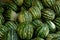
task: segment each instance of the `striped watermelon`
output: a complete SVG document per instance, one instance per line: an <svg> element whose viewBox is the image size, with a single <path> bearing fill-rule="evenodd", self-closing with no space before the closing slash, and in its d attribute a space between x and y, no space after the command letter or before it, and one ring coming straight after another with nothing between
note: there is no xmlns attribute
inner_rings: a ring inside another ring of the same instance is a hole
<svg viewBox="0 0 60 40"><path fill-rule="evenodd" d="M42 12L42 16L44 19L45 20L53 20L55 17L55 12L52 10L48 8L47 9L43 9Z"/></svg>
<svg viewBox="0 0 60 40"><path fill-rule="evenodd" d="M17 32L20 38L22 39L26 39L27 40L31 39L33 35L33 30L34 32L33 27L30 23L23 23L19 25L17 29Z"/></svg>

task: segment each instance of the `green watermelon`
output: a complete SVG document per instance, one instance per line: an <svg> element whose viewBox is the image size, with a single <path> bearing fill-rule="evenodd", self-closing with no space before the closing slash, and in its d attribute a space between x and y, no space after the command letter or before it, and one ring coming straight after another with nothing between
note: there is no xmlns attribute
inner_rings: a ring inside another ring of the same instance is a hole
<svg viewBox="0 0 60 40"><path fill-rule="evenodd" d="M6 26L2 25L0 25L0 39L3 38L3 37L7 32L9 30Z"/></svg>
<svg viewBox="0 0 60 40"><path fill-rule="evenodd" d="M54 22L57 28L57 30L60 30L60 17L58 17L52 22Z"/></svg>
<svg viewBox="0 0 60 40"><path fill-rule="evenodd" d="M38 38L39 35L39 37L44 38L49 34L49 29L47 24L44 24L42 25L38 28L37 29L35 32L35 36L36 34Z"/></svg>
<svg viewBox="0 0 60 40"><path fill-rule="evenodd" d="M0 7L0 13L1 15L4 11L4 8L2 7Z"/></svg>
<svg viewBox="0 0 60 40"><path fill-rule="evenodd" d="M56 37L51 40L60 40L60 36L58 37Z"/></svg>
<svg viewBox="0 0 60 40"><path fill-rule="evenodd" d="M35 20L31 23L33 24L35 29L36 29L42 25L43 24L41 20L35 19L37 20Z"/></svg>
<svg viewBox="0 0 60 40"><path fill-rule="evenodd" d="M5 2L5 7L8 9L13 9L11 10L17 11L18 7L17 9L17 5L12 2L7 2L6 4Z"/></svg>
<svg viewBox="0 0 60 40"><path fill-rule="evenodd" d="M42 18L44 18L44 20L53 20L55 17L55 12L52 10L48 8L47 9L43 9L42 12Z"/></svg>
<svg viewBox="0 0 60 40"><path fill-rule="evenodd" d="M16 5L21 6L22 5L24 0L12 0Z"/></svg>
<svg viewBox="0 0 60 40"><path fill-rule="evenodd" d="M48 25L50 32L54 32L56 29L56 28L55 24L51 21L46 21L47 26Z"/></svg>
<svg viewBox="0 0 60 40"><path fill-rule="evenodd" d="M41 10L44 8L42 4L39 0L35 0L32 2L32 6L36 6Z"/></svg>
<svg viewBox="0 0 60 40"><path fill-rule="evenodd" d="M45 40L43 38L37 37L33 39L31 40Z"/></svg>
<svg viewBox="0 0 60 40"><path fill-rule="evenodd" d="M32 15L33 19L37 19L41 18L41 13L40 9L36 6L31 6L33 7L29 8L29 11Z"/></svg>
<svg viewBox="0 0 60 40"><path fill-rule="evenodd" d="M56 16L58 16L59 18L60 14L60 0L57 0L53 6L53 10L56 12Z"/></svg>
<svg viewBox="0 0 60 40"><path fill-rule="evenodd" d="M8 9L4 15L6 20L12 21L16 21L18 14L14 11L10 9Z"/></svg>
<svg viewBox="0 0 60 40"><path fill-rule="evenodd" d="M18 20L20 23L27 22L32 22L32 17L31 13L24 9L22 9L18 16Z"/></svg>
<svg viewBox="0 0 60 40"><path fill-rule="evenodd" d="M56 0L42 0L43 5L46 7L47 7L51 8L54 4Z"/></svg>
<svg viewBox="0 0 60 40"><path fill-rule="evenodd" d="M9 30L12 29L16 30L17 28L17 23L16 25L13 21L9 21L5 23L5 25Z"/></svg>
<svg viewBox="0 0 60 40"><path fill-rule="evenodd" d="M33 30L34 32L33 27L34 26L30 24L30 23L23 23L19 25L17 29L17 32L20 38L23 39L27 39L27 40L31 39L33 35Z"/></svg>
<svg viewBox="0 0 60 40"><path fill-rule="evenodd" d="M4 7L5 3L4 2L0 2L0 7Z"/></svg>
<svg viewBox="0 0 60 40"><path fill-rule="evenodd" d="M18 37L16 31L11 29L11 30L8 31L8 34L7 32L1 40L18 40Z"/></svg>
<svg viewBox="0 0 60 40"><path fill-rule="evenodd" d="M4 15L0 14L0 24L4 24L5 21L3 16Z"/></svg>
<svg viewBox="0 0 60 40"><path fill-rule="evenodd" d="M53 34L48 34L47 38L45 39L48 40L56 40L60 39L60 34L56 34L52 33Z"/></svg>
<svg viewBox="0 0 60 40"><path fill-rule="evenodd" d="M57 32L56 33L56 34L60 34L60 31L59 31Z"/></svg>
<svg viewBox="0 0 60 40"><path fill-rule="evenodd" d="M15 30L17 29L17 25L13 22L9 21L4 25L0 25L0 39L3 38L3 37L8 31L12 29Z"/></svg>
<svg viewBox="0 0 60 40"><path fill-rule="evenodd" d="M24 0L24 6L28 7L28 8L32 6L32 4L33 0Z"/></svg>

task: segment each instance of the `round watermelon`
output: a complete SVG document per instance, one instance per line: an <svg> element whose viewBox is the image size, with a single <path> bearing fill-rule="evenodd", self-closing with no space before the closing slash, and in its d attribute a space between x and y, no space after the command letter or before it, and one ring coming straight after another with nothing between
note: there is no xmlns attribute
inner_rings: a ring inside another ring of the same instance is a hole
<svg viewBox="0 0 60 40"><path fill-rule="evenodd" d="M23 39L27 39L27 40L32 38L33 34L33 30L34 32L33 27L30 23L23 23L19 25L17 29L17 32L20 38Z"/></svg>

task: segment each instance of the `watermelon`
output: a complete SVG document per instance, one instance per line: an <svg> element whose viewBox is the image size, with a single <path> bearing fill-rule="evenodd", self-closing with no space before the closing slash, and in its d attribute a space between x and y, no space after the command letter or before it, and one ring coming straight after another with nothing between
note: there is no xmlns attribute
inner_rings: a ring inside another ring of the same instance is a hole
<svg viewBox="0 0 60 40"><path fill-rule="evenodd" d="M3 16L4 15L0 14L0 24L4 24L5 21Z"/></svg>
<svg viewBox="0 0 60 40"><path fill-rule="evenodd" d="M33 19L37 19L41 18L41 13L40 9L36 6L31 6L33 7L29 8L29 11L32 15Z"/></svg>
<svg viewBox="0 0 60 40"><path fill-rule="evenodd" d="M33 30L34 32L33 27L34 26L30 24L30 23L23 23L19 25L17 29L17 32L20 38L22 39L26 39L27 40L31 39L33 35Z"/></svg>
<svg viewBox="0 0 60 40"><path fill-rule="evenodd" d="M49 33L49 29L47 24L44 24L42 25L38 28L37 29L35 32L35 34L38 38L38 36L42 38L45 38Z"/></svg>
<svg viewBox="0 0 60 40"><path fill-rule="evenodd" d="M45 20L53 20L55 17L55 12L52 10L48 8L44 9L42 11L42 18Z"/></svg>
<svg viewBox="0 0 60 40"><path fill-rule="evenodd" d="M12 0L16 5L20 7L23 3L24 0Z"/></svg>
<svg viewBox="0 0 60 40"><path fill-rule="evenodd" d="M7 9L11 9L15 11L17 11L18 8L16 4L12 2L9 2L5 3L6 10Z"/></svg>
<svg viewBox="0 0 60 40"><path fill-rule="evenodd" d="M21 9L21 11L18 16L18 20L20 23L27 22L32 22L32 17L31 13L24 9Z"/></svg>
<svg viewBox="0 0 60 40"><path fill-rule="evenodd" d="M12 29L8 31L8 34L7 32L1 40L18 40L18 38L17 34L15 30Z"/></svg>
<svg viewBox="0 0 60 40"><path fill-rule="evenodd" d="M60 30L60 17L58 17L52 22L54 22L57 28L57 30Z"/></svg>
<svg viewBox="0 0 60 40"><path fill-rule="evenodd" d="M59 17L60 17L60 0L57 0L53 6L53 10L56 12L56 16Z"/></svg>
<svg viewBox="0 0 60 40"><path fill-rule="evenodd" d="M43 38L37 37L33 39L31 40L45 40Z"/></svg>
<svg viewBox="0 0 60 40"><path fill-rule="evenodd" d="M36 0L35 0L32 2L32 6L36 6L41 10L44 8L41 2L42 1Z"/></svg>
<svg viewBox="0 0 60 40"><path fill-rule="evenodd" d="M11 21L16 21L18 14L14 11L10 9L6 10L6 11L4 15L6 20Z"/></svg>
<svg viewBox="0 0 60 40"><path fill-rule="evenodd" d="M51 21L46 21L47 26L48 25L50 32L55 32L56 28L55 24Z"/></svg>
<svg viewBox="0 0 60 40"><path fill-rule="evenodd" d="M56 0L42 0L43 5L46 7L52 8L52 7L54 4Z"/></svg>
<svg viewBox="0 0 60 40"><path fill-rule="evenodd" d="M32 4L33 0L24 0L24 6L28 7L28 8L32 6Z"/></svg>
<svg viewBox="0 0 60 40"><path fill-rule="evenodd" d="M35 29L36 29L42 25L43 25L42 21L37 19L33 21L32 24L33 24Z"/></svg>
<svg viewBox="0 0 60 40"><path fill-rule="evenodd" d="M0 13L1 15L4 11L4 8L2 7L0 7Z"/></svg>
<svg viewBox="0 0 60 40"><path fill-rule="evenodd" d="M56 40L60 39L60 34L56 34L52 33L53 34L48 34L47 38L45 39L48 40Z"/></svg>
<svg viewBox="0 0 60 40"><path fill-rule="evenodd" d="M13 21L9 21L5 23L5 25L9 30L12 29L16 30L18 25L14 22Z"/></svg>

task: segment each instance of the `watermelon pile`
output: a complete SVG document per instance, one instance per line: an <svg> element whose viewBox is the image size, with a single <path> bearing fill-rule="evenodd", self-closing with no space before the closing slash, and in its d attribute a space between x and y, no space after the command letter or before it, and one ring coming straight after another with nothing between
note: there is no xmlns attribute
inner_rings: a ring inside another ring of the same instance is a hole
<svg viewBox="0 0 60 40"><path fill-rule="evenodd" d="M1 0L0 3L0 40L60 40L60 0Z"/></svg>

